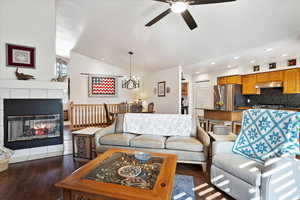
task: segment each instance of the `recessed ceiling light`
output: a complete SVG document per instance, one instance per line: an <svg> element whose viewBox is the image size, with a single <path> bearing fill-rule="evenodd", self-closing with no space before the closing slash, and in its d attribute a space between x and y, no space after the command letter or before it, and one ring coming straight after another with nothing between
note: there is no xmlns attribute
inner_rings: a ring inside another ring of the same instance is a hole
<svg viewBox="0 0 300 200"><path fill-rule="evenodd" d="M200 74L200 72L195 72L196 74Z"/></svg>
<svg viewBox="0 0 300 200"><path fill-rule="evenodd" d="M282 54L282 57L285 57L289 55L285 53L286 54Z"/></svg>
<svg viewBox="0 0 300 200"><path fill-rule="evenodd" d="M227 68L231 68L233 66L229 65L228 64Z"/></svg>
<svg viewBox="0 0 300 200"><path fill-rule="evenodd" d="M239 56L235 56L234 59L237 60L239 59Z"/></svg>
<svg viewBox="0 0 300 200"><path fill-rule="evenodd" d="M269 52L273 50L273 48L268 48L264 50L267 52Z"/></svg>
<svg viewBox="0 0 300 200"><path fill-rule="evenodd" d="M102 58L100 59L103 61L106 59Z"/></svg>
<svg viewBox="0 0 300 200"><path fill-rule="evenodd" d="M215 62L211 62L211 65L215 65L216 63Z"/></svg>
<svg viewBox="0 0 300 200"><path fill-rule="evenodd" d="M250 63L254 64L256 61L255 60L251 60Z"/></svg>

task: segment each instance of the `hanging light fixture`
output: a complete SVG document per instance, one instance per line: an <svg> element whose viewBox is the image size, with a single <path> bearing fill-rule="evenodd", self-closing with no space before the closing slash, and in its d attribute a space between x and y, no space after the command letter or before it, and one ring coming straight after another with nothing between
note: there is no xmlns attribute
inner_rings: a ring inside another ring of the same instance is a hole
<svg viewBox="0 0 300 200"><path fill-rule="evenodd" d="M139 81L136 77L132 76L132 67L133 63L132 59L133 55L133 52L130 51L129 53L130 61L130 74L129 79L127 78L123 79L122 84L122 88L131 89L135 89L140 87L140 85Z"/></svg>

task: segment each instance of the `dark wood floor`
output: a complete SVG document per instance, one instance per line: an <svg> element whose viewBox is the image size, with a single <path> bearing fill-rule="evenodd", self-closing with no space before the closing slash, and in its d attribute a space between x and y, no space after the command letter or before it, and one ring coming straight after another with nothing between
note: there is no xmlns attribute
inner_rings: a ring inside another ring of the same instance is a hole
<svg viewBox="0 0 300 200"><path fill-rule="evenodd" d="M38 160L19 163L10 165L9 169L7 171L0 173L0 200L57 200L61 195L61 191L55 188L54 184L70 174L85 163L83 162L74 162L72 156L59 156L61 157L56 157ZM201 167L198 165L179 164L177 168L177 174L181 174L194 176L195 186L197 186L207 183L206 178L202 171ZM214 188L214 190L202 196L197 195L202 191L202 192L211 187L210 184L201 189L196 191L197 200L203 200L215 193L220 192ZM208 198L208 200L232 199L230 197L222 195L215 198Z"/></svg>

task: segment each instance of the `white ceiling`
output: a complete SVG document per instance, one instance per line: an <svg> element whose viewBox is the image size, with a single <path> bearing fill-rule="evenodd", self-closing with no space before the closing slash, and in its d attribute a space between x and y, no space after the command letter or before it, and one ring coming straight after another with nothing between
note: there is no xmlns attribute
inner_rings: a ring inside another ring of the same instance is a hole
<svg viewBox="0 0 300 200"><path fill-rule="evenodd" d="M257 59L265 54L264 48L272 47L279 51L270 52L269 57L277 56L289 51L290 47L294 49L300 46L300 11L300 0L239 0L229 3L194 6L189 8L199 27L191 32L179 15L172 13L151 27L144 27L146 23L168 8L167 4L151 0L57 0L57 55L68 57L70 50L101 60L105 62L127 68L129 63L127 51L131 50L135 52L135 67L149 71L181 65L192 72L201 71L211 68L210 62L216 62L220 65L226 65L231 62L232 56L239 56L244 63L252 59Z"/></svg>

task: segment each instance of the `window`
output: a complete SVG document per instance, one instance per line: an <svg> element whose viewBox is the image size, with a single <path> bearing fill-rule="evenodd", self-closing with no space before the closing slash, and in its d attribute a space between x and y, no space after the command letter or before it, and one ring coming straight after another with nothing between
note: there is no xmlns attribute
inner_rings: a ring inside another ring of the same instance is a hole
<svg viewBox="0 0 300 200"><path fill-rule="evenodd" d="M68 62L65 60L61 58L57 58L56 61L56 74L61 77L69 75L68 74Z"/></svg>

